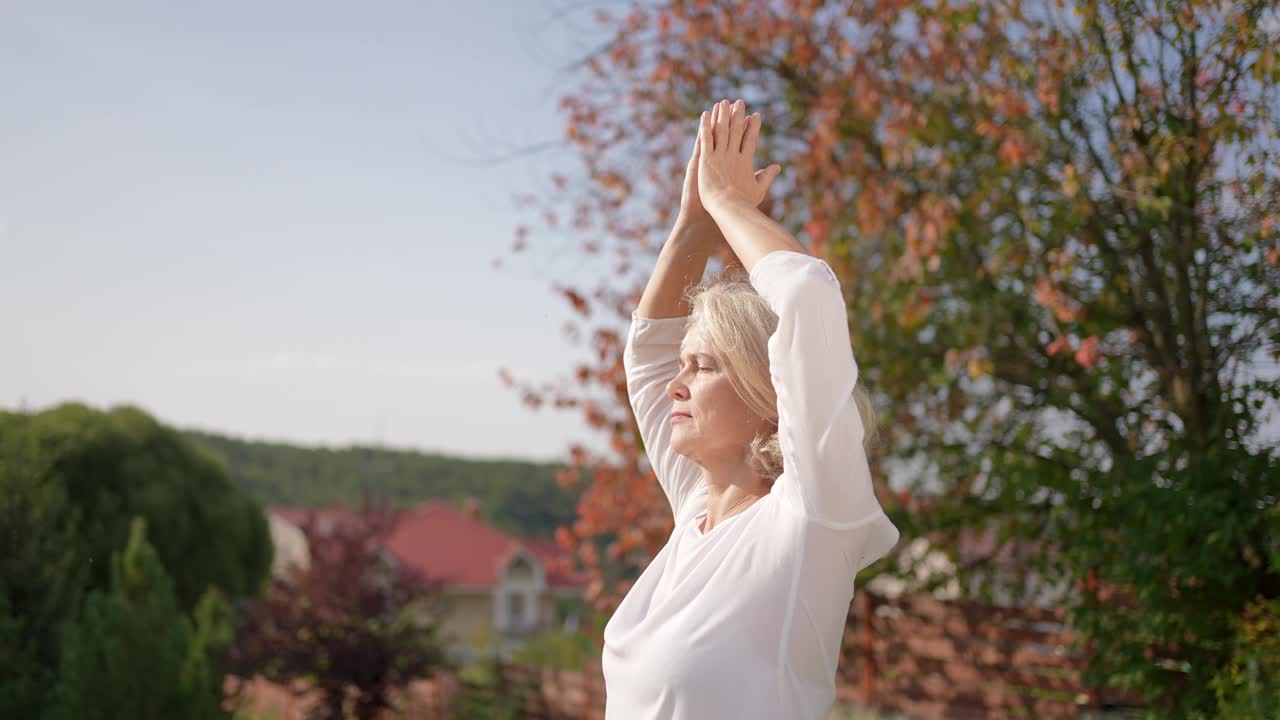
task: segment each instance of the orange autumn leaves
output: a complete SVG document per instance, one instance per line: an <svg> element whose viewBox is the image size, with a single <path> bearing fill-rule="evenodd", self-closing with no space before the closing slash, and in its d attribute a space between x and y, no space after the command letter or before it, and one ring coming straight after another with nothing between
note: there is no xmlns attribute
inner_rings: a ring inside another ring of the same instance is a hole
<svg viewBox="0 0 1280 720"><path fill-rule="evenodd" d="M1102 359L1098 336L1092 335L1077 341L1061 328L1083 320L1086 313L1083 305L1063 289L1057 278L1068 275L1073 269L1076 259L1075 252L1053 249L1046 253L1050 272L1037 278L1034 293L1036 303L1050 311L1058 333L1045 349L1048 356L1069 355L1080 365L1086 368L1092 368Z"/></svg>

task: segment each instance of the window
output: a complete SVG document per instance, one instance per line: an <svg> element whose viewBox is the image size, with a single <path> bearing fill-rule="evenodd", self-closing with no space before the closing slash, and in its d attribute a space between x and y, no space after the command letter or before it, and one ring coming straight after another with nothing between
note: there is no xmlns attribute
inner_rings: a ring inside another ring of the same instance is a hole
<svg viewBox="0 0 1280 720"><path fill-rule="evenodd" d="M517 628L524 627L527 623L525 613L525 606L526 607L524 594L520 593L507 593L507 619L508 627Z"/></svg>
<svg viewBox="0 0 1280 720"><path fill-rule="evenodd" d="M514 580L532 580L534 577L533 567L525 557L516 557L508 564L507 571L507 578Z"/></svg>

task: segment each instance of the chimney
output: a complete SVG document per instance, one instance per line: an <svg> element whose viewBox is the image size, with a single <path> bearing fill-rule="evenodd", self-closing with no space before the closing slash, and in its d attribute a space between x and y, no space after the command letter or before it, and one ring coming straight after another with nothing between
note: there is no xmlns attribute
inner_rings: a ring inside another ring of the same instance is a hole
<svg viewBox="0 0 1280 720"><path fill-rule="evenodd" d="M479 518L479 514L480 504L478 499L472 496L470 496L465 498L462 504L462 512L472 519L477 521Z"/></svg>

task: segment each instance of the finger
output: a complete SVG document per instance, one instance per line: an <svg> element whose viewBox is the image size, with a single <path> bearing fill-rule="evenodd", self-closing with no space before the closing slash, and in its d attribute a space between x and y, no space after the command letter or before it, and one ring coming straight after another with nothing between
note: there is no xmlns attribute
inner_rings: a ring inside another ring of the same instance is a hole
<svg viewBox="0 0 1280 720"><path fill-rule="evenodd" d="M717 141L715 150L718 152L726 150L728 148L730 112L730 107L727 100L722 100L718 105L719 113L715 127Z"/></svg>
<svg viewBox="0 0 1280 720"><path fill-rule="evenodd" d="M700 154L702 131L702 123L700 118L698 130L695 134L695 142L690 160L690 166L694 163Z"/></svg>
<svg viewBox="0 0 1280 720"><path fill-rule="evenodd" d="M758 186L766 194L776 178L778 177L782 168L780 164L774 164L756 173L756 177Z"/></svg>
<svg viewBox="0 0 1280 720"><path fill-rule="evenodd" d="M713 146L711 124L711 113L704 111L700 118L698 146L700 150L700 158L705 157L710 151ZM701 139L708 139L708 143L702 143Z"/></svg>
<svg viewBox="0 0 1280 720"><path fill-rule="evenodd" d="M730 107L729 136L729 147L735 152L741 152L742 140L744 136L745 126L745 104L741 99L737 99Z"/></svg>
<svg viewBox="0 0 1280 720"><path fill-rule="evenodd" d="M709 149L713 150L724 144L722 140L718 145L716 142L716 129L718 126L720 114L720 103L716 103L710 113L710 122L711 120L709 139L710 137ZM723 138L722 134L720 137Z"/></svg>
<svg viewBox="0 0 1280 720"><path fill-rule="evenodd" d="M754 157L757 146L761 128L760 117L760 113L755 113L748 117L749 125L743 139L742 152L749 158Z"/></svg>

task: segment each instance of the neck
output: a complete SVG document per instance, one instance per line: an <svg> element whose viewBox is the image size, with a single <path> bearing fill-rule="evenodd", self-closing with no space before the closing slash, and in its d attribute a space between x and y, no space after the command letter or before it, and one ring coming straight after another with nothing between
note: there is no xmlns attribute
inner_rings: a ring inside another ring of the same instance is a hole
<svg viewBox="0 0 1280 720"><path fill-rule="evenodd" d="M740 462L731 464L703 466L703 477L708 489L707 502L707 516L703 525L703 531L709 531L722 520L744 510L752 504L768 494L769 490L768 486L754 471L749 465Z"/></svg>

